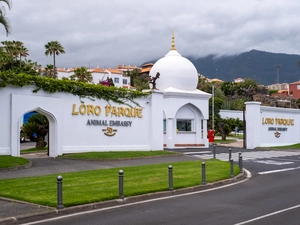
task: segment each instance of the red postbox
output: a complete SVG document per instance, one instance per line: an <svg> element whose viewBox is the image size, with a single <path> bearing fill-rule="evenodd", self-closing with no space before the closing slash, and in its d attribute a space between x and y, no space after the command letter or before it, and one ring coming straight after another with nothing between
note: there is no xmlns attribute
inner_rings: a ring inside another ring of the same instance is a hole
<svg viewBox="0 0 300 225"><path fill-rule="evenodd" d="M208 136L209 142L214 142L214 130L208 130Z"/></svg>

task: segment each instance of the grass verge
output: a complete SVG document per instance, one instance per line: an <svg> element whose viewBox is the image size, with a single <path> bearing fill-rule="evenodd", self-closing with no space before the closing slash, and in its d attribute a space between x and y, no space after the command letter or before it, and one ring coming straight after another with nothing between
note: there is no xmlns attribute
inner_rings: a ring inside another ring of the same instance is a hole
<svg viewBox="0 0 300 225"><path fill-rule="evenodd" d="M277 150L286 149L300 149L300 143L297 144L285 146L281 146L269 147L260 147L256 149L279 149Z"/></svg>
<svg viewBox="0 0 300 225"><path fill-rule="evenodd" d="M222 143L223 144L236 142L236 140L234 139L228 139L224 140L218 139L214 139L214 143Z"/></svg>
<svg viewBox="0 0 300 225"><path fill-rule="evenodd" d="M146 157L160 156L169 155L173 155L178 154L178 153L166 151L127 151L117 152L113 151L115 152L97 152L79 153L65 154L59 157L67 158L82 159L90 159L105 160L133 158Z"/></svg>
<svg viewBox="0 0 300 225"><path fill-rule="evenodd" d="M83 204L108 200L114 199L118 199L118 173L121 168L124 172L124 193L125 197L168 190L168 169L169 163L158 164L119 168L96 170L59 174L63 176L63 202L66 207ZM57 198L56 179L58 174L45 176L0 180L0 196L34 203L54 207L57 205ZM172 163L173 169L173 185L175 189L199 185L201 184L201 165L202 161L191 161L187 162L180 162ZM208 183L229 178L230 176L230 163L213 159L206 161L206 182ZM236 176L239 172L238 167L234 164L234 172Z"/></svg>
<svg viewBox="0 0 300 225"><path fill-rule="evenodd" d="M21 154L27 153L40 152L46 152L48 149L48 147L43 147L45 148L32 148L24 150L21 150Z"/></svg>
<svg viewBox="0 0 300 225"><path fill-rule="evenodd" d="M0 169L7 168L9 168L18 166L25 165L29 163L29 160L24 158L19 157L15 157L3 155L1 155L0 158Z"/></svg>

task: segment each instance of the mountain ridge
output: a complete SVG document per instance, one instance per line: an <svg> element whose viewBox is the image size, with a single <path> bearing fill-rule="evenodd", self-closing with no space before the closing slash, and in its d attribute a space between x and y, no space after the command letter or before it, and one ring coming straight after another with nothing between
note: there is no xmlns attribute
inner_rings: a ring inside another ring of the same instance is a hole
<svg viewBox="0 0 300 225"><path fill-rule="evenodd" d="M295 54L277 53L272 53L254 49L247 52L235 55L217 57L216 55L209 55L205 57L194 58L187 56L187 57L194 65L199 73L210 79L217 78L226 81L233 81L237 78L250 78L256 80L259 84L268 85L276 83L279 77L279 83L292 83L300 80L300 69L298 66L298 62L300 59L300 55ZM275 66L280 65L279 71ZM155 62L158 60L154 60L151 62ZM277 74L278 70L280 74Z"/></svg>

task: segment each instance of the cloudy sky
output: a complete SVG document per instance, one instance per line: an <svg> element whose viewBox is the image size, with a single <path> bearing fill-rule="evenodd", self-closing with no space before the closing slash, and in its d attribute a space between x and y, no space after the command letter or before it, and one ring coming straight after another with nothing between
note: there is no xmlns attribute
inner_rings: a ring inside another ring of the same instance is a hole
<svg viewBox="0 0 300 225"><path fill-rule="evenodd" d="M4 27L0 28L1 40L21 40L29 51L29 58L44 66L52 63L52 57L45 55L45 44L50 41L59 41L65 49L66 54L59 55L56 62L58 67L74 67L78 66L95 67L116 67L120 64L131 65L140 65L147 61L163 57L170 50L172 29L175 33L175 40L177 51L184 56L202 57L210 54L223 55L233 55L254 49L277 53L300 54L300 0L159 0L144 1L140 0L88 0L84 1L74 0L12 0L13 6L11 10L6 10L6 16L11 21L12 33L6 38ZM6 5L2 5L7 9Z"/></svg>

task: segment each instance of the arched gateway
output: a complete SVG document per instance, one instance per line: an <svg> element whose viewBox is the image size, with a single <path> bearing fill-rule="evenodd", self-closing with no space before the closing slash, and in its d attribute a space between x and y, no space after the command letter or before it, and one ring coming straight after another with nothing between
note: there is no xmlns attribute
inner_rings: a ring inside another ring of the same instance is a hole
<svg viewBox="0 0 300 225"><path fill-rule="evenodd" d="M63 112L61 101L60 99L47 96L42 96L32 93L24 94L24 91L31 91L31 88L19 88L13 89L15 93L10 93L11 104L8 108L11 110L10 114L11 118L8 124L10 124L10 131L11 137L9 142L10 149L9 153L13 156L20 156L20 127L22 116L26 113L31 111L35 111L42 114L46 116L49 122L49 156L54 157L60 154L61 145L58 137L62 128L58 129L58 121L62 118ZM10 88L5 88L6 89L10 90Z"/></svg>

